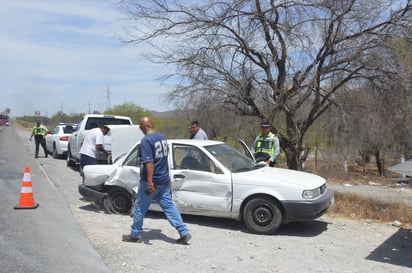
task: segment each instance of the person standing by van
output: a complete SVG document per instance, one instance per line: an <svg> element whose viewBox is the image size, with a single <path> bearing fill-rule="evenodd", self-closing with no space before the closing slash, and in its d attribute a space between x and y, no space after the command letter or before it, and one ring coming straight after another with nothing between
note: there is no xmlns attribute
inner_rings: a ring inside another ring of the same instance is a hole
<svg viewBox="0 0 412 273"><path fill-rule="evenodd" d="M96 155L97 151L101 151L107 155L109 154L104 148L104 137L111 129L106 125L101 125L100 127L92 129L87 133L85 137L81 147L79 151L80 155L80 174L84 180L83 170L84 166L89 165L95 165L97 162Z"/></svg>

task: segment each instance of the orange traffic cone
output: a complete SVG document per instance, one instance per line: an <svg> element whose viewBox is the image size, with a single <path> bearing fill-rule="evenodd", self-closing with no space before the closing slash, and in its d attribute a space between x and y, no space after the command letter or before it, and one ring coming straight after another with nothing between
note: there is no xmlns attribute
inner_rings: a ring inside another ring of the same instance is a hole
<svg viewBox="0 0 412 273"><path fill-rule="evenodd" d="M30 168L26 167L24 171L24 175L23 179L21 192L20 196L20 200L19 204L14 207L14 209L34 209L38 207L39 205L38 203L34 203L33 197L32 184L31 178L30 175Z"/></svg>

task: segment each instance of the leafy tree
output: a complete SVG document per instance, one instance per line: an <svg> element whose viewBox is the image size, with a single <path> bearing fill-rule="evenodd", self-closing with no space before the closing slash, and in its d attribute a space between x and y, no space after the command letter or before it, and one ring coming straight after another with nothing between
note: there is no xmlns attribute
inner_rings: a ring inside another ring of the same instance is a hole
<svg viewBox="0 0 412 273"><path fill-rule="evenodd" d="M358 85L361 78L373 80L376 71L383 73L373 60L374 50L386 45L385 41L404 27L410 27L411 0L388 1L338 0L315 0L311 1L271 0L180 1L176 0L131 1L125 0L119 5L131 21L126 42L133 43L151 42L158 53L153 59L159 62L176 65L176 72L165 76L165 81L177 77L178 83L170 98L180 104L199 98L218 108L224 108L244 116L251 116L269 120L280 139L281 146L286 155L289 168L302 169L302 145L306 134L315 121L332 105L337 104L335 97L344 86L350 84Z"/></svg>
<svg viewBox="0 0 412 273"><path fill-rule="evenodd" d="M53 124L57 124L61 122L69 122L70 118L71 119L67 114L62 111L59 111L51 117L51 121Z"/></svg>
<svg viewBox="0 0 412 273"><path fill-rule="evenodd" d="M84 114L83 113L77 114L73 114L69 115L63 112L63 111L59 111L51 117L47 122L49 122L47 124L50 128L47 129L51 130L60 123L77 123L81 118Z"/></svg>
<svg viewBox="0 0 412 273"><path fill-rule="evenodd" d="M22 117L17 118L17 121L21 123L23 126L24 127L32 128L35 124L37 120L40 120L42 124L47 125L45 126L49 125L49 120L51 119L45 116L24 116Z"/></svg>
<svg viewBox="0 0 412 273"><path fill-rule="evenodd" d="M113 107L109 109L104 112L106 114L118 115L127 116L131 118L134 124L139 124L139 118L143 116L148 115L151 113L149 111L135 104L130 102L127 102L120 105L113 106Z"/></svg>
<svg viewBox="0 0 412 273"><path fill-rule="evenodd" d="M169 129L171 124L167 119L163 119L155 116L148 110L136 105L136 104L130 102L126 102L126 103L119 105L114 106L103 113L105 114L118 115L127 116L131 118L133 123L137 125L139 124L139 121L142 116L149 116L154 121L157 130L161 131L166 133L167 132L171 133Z"/></svg>

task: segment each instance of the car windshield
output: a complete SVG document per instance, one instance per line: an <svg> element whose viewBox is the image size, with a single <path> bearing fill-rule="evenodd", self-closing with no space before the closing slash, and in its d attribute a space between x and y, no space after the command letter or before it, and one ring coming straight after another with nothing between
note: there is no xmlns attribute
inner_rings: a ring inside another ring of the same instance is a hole
<svg viewBox="0 0 412 273"><path fill-rule="evenodd" d="M217 145L205 146L205 149L210 153L227 168L233 172L242 172L251 170L256 169L263 166L257 164L251 159L245 155L234 148L226 144L219 144Z"/></svg>

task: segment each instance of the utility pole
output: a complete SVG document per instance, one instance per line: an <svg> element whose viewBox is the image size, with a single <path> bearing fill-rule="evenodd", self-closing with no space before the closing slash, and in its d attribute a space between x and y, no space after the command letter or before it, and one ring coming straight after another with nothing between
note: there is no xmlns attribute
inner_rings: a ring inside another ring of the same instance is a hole
<svg viewBox="0 0 412 273"><path fill-rule="evenodd" d="M111 108L110 95L110 88L109 83L107 87L106 102L106 111Z"/></svg>

